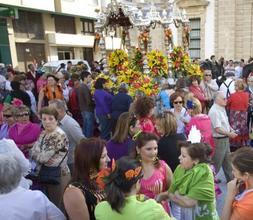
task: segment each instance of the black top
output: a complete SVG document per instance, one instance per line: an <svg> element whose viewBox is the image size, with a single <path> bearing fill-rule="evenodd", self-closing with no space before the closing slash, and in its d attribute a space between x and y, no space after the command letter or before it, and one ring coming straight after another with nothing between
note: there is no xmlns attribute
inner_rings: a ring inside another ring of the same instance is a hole
<svg viewBox="0 0 253 220"><path fill-rule="evenodd" d="M158 153L159 159L164 160L169 166L173 172L179 164L179 160L180 152L179 148L177 147L178 143L178 141L185 141L186 139L184 135L182 134L175 134L173 135L165 136L161 137L161 138L158 143Z"/></svg>
<svg viewBox="0 0 253 220"><path fill-rule="evenodd" d="M84 185L78 182L74 182L70 184L80 189L82 192L85 198L87 207L89 212L90 220L96 220L95 217L94 213L96 205L103 200L104 200L105 196L105 195L104 191L97 189L98 190L88 188Z"/></svg>

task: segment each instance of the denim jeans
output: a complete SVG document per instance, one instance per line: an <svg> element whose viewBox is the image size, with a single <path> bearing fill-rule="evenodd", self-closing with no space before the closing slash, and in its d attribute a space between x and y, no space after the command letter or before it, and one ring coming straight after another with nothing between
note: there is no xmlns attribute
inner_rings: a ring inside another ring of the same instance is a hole
<svg viewBox="0 0 253 220"><path fill-rule="evenodd" d="M81 113L83 121L83 133L86 138L89 138L93 136L94 124L94 113L92 112L85 111L81 112Z"/></svg>
<svg viewBox="0 0 253 220"><path fill-rule="evenodd" d="M111 119L107 119L109 118L105 115L106 116L102 115L99 115L101 116L97 116L98 118L101 130L100 131L100 137L105 140L109 140L111 136Z"/></svg>

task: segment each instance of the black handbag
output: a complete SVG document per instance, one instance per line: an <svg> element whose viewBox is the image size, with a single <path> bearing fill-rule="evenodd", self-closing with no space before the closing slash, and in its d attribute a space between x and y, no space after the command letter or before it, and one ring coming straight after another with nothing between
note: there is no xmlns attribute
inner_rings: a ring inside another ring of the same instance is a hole
<svg viewBox="0 0 253 220"><path fill-rule="evenodd" d="M68 152L67 152L57 167L50 167L43 165L42 165L38 175L38 181L43 184L47 184L56 185L60 184L61 172L61 168L60 166L63 161L65 158Z"/></svg>
<svg viewBox="0 0 253 220"><path fill-rule="evenodd" d="M39 183L46 184L56 185L60 184L61 172L61 165L68 153L68 150L65 155L58 165L57 167L49 167L45 165L41 165L41 167L37 175L32 174L29 176L33 177L30 179L34 179L38 181ZM40 146L41 148L42 146L44 141L45 135L42 139Z"/></svg>

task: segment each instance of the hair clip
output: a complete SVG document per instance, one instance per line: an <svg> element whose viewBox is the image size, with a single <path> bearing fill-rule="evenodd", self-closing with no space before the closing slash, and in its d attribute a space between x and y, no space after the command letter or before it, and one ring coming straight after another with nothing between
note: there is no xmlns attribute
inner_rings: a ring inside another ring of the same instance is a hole
<svg viewBox="0 0 253 220"><path fill-rule="evenodd" d="M139 130L133 137L133 138L131 139L136 140L138 137L142 132L142 130Z"/></svg>
<svg viewBox="0 0 253 220"><path fill-rule="evenodd" d="M134 169L131 169L125 172L125 175L126 179L130 180L131 179L137 177L140 173L142 169L142 167L140 166Z"/></svg>
<svg viewBox="0 0 253 220"><path fill-rule="evenodd" d="M17 98L14 98L12 102L11 102L14 107L19 107L23 105L23 101Z"/></svg>

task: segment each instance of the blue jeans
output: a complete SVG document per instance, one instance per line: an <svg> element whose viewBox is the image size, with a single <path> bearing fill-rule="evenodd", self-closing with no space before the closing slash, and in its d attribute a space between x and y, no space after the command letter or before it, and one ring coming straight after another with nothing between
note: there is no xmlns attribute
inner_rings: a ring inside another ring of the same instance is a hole
<svg viewBox="0 0 253 220"><path fill-rule="evenodd" d="M86 138L89 138L93 136L94 124L94 113L92 112L85 111L81 112L81 113L83 121L83 133Z"/></svg>
<svg viewBox="0 0 253 220"><path fill-rule="evenodd" d="M105 140L109 140L111 136L111 119L108 119L108 117L103 115L99 115L101 116L97 116L98 118L101 130L100 131L100 137Z"/></svg>

